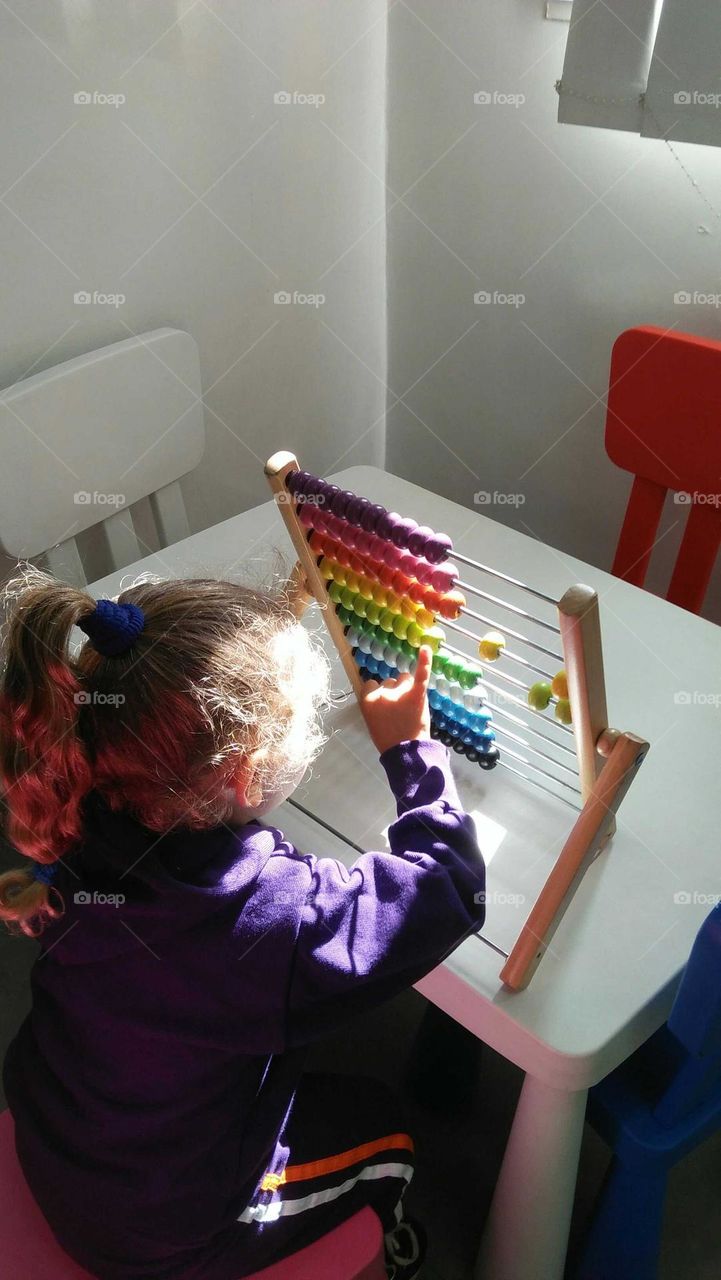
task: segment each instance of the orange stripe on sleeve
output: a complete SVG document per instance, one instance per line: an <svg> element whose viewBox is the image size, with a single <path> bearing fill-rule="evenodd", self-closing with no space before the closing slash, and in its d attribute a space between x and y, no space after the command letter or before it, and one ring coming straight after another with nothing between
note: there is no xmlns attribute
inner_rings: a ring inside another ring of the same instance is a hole
<svg viewBox="0 0 721 1280"><path fill-rule="evenodd" d="M397 1133L361 1145L334 1156L302 1164L287 1166L283 1175L278 1179L272 1175L265 1175L274 1179L273 1187L263 1185L263 1189L273 1189L285 1183L295 1183L338 1171L360 1162L388 1149L414 1151L414 1143L409 1134Z"/></svg>

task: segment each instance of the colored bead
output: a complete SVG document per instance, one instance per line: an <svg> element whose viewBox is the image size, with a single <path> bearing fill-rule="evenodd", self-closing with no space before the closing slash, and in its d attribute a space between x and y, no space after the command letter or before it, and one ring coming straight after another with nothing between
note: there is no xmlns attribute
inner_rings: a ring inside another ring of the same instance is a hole
<svg viewBox="0 0 721 1280"><path fill-rule="evenodd" d="M408 550L415 556L419 556L423 555L423 550L427 538L432 536L433 531L427 526L420 525L410 533L407 543Z"/></svg>
<svg viewBox="0 0 721 1280"><path fill-rule="evenodd" d="M443 564L438 566L434 566L428 576L428 581L433 588L443 593L453 590L458 576L458 571L455 565Z"/></svg>
<svg viewBox="0 0 721 1280"><path fill-rule="evenodd" d="M352 610L355 597L355 593L350 588L346 587L342 590L341 598L341 602L344 608Z"/></svg>
<svg viewBox="0 0 721 1280"><path fill-rule="evenodd" d="M382 558L385 564L392 568L394 571L398 571L401 561L402 552L391 542L385 542Z"/></svg>
<svg viewBox="0 0 721 1280"><path fill-rule="evenodd" d="M412 580L405 574L399 571L395 571L392 576L392 580L390 584L397 593L401 596L407 596Z"/></svg>
<svg viewBox="0 0 721 1280"><path fill-rule="evenodd" d="M527 697L528 703L532 708L538 711L543 711L548 707L552 694L551 687L546 681L537 681L529 688Z"/></svg>
<svg viewBox="0 0 721 1280"><path fill-rule="evenodd" d="M401 600L397 594L391 590L388 590L386 598L387 602L387 607L395 613L400 611Z"/></svg>
<svg viewBox="0 0 721 1280"><path fill-rule="evenodd" d="M443 533L434 533L431 537L426 540L425 547L423 554L428 561L434 565L439 563L447 558L453 546L452 541L448 535Z"/></svg>
<svg viewBox="0 0 721 1280"><path fill-rule="evenodd" d="M402 650L397 654L396 663L398 669L401 673L405 673L409 671L411 666L411 661L407 654Z"/></svg>
<svg viewBox="0 0 721 1280"><path fill-rule="evenodd" d="M335 566L325 557L323 557L320 562L319 567L319 571L323 577L330 580L334 580L335 570Z"/></svg>
<svg viewBox="0 0 721 1280"><path fill-rule="evenodd" d="M355 525L359 523L361 513L367 500L362 498L357 495L353 495L351 499L346 506L345 518L352 524Z"/></svg>
<svg viewBox="0 0 721 1280"><path fill-rule="evenodd" d="M386 606L387 600L387 592L385 588L379 584L373 587L373 600L383 608Z"/></svg>
<svg viewBox="0 0 721 1280"><path fill-rule="evenodd" d="M401 518L395 525L391 532L391 538L395 545L401 548L407 547L409 538L413 531L418 527L416 521L408 517L406 518Z"/></svg>
<svg viewBox="0 0 721 1280"><path fill-rule="evenodd" d="M287 486L294 495L304 492L304 487L308 482L312 482L315 478L308 471L298 470L291 473L286 482Z"/></svg>
<svg viewBox="0 0 721 1280"><path fill-rule="evenodd" d="M567 698L559 698L555 707L555 718L561 723L565 725L571 724L572 718L570 702Z"/></svg>
<svg viewBox="0 0 721 1280"><path fill-rule="evenodd" d="M372 646L373 642L369 635L366 634L361 631L358 636L357 646L364 653L370 653L372 650Z"/></svg>
<svg viewBox="0 0 721 1280"><path fill-rule="evenodd" d="M385 646L380 640L373 640L371 644L371 653L376 659L381 660L385 653Z"/></svg>
<svg viewBox="0 0 721 1280"><path fill-rule="evenodd" d="M479 653L482 658L489 662L495 661L501 656L506 644L505 639L501 633L497 631L489 631L481 640L479 644Z"/></svg>
<svg viewBox="0 0 721 1280"><path fill-rule="evenodd" d="M434 655L432 662L432 671L436 673L441 673L445 671L447 660L444 654L438 653Z"/></svg>
<svg viewBox="0 0 721 1280"><path fill-rule="evenodd" d="M368 507L364 509L361 518L362 525L364 529L371 533L375 531L378 520L381 515L385 513L385 509L379 504L370 503Z"/></svg>
<svg viewBox="0 0 721 1280"><path fill-rule="evenodd" d="M313 505L309 503L304 503L299 506L297 514L300 523L307 528L313 528L315 519L315 509Z"/></svg>
<svg viewBox="0 0 721 1280"><path fill-rule="evenodd" d="M470 745L465 748L466 758L472 763L479 763L479 754L477 750L474 746Z"/></svg>
<svg viewBox="0 0 721 1280"><path fill-rule="evenodd" d="M466 605L466 599L462 592L458 591L452 591L440 596L437 612L440 612L443 617L449 620L457 619L461 614Z"/></svg>
<svg viewBox="0 0 721 1280"><path fill-rule="evenodd" d="M414 622L410 622L407 631L407 635L406 637L409 643L415 647L419 647L423 638L423 630Z"/></svg>
<svg viewBox="0 0 721 1280"><path fill-rule="evenodd" d="M357 573L350 569L346 573L346 584L351 591L357 592L359 588L359 578Z"/></svg>
<svg viewBox="0 0 721 1280"><path fill-rule="evenodd" d="M358 592L356 592L354 602L353 609L358 618L365 618L366 614L366 605L367 603L364 597Z"/></svg>
<svg viewBox="0 0 721 1280"><path fill-rule="evenodd" d="M416 620L418 625L426 629L433 626L435 619L434 615L427 609L421 606L416 613Z"/></svg>
<svg viewBox="0 0 721 1280"><path fill-rule="evenodd" d="M384 564L378 569L377 575L378 581L387 588L391 589L395 575L394 567Z"/></svg>
<svg viewBox="0 0 721 1280"><path fill-rule="evenodd" d="M341 605L338 605L336 611L338 616L345 626L349 626L353 618L353 612Z"/></svg>
<svg viewBox="0 0 721 1280"><path fill-rule="evenodd" d="M481 768L488 770L493 769L498 762L500 755L498 749L494 747L487 752L480 753L478 762Z"/></svg>
<svg viewBox="0 0 721 1280"><path fill-rule="evenodd" d="M388 632L392 631L395 615L388 607L382 611L379 620L379 625L383 630Z"/></svg>
<svg viewBox="0 0 721 1280"><path fill-rule="evenodd" d="M366 603L366 617L373 625L377 625L380 619L381 607L372 599Z"/></svg>
<svg viewBox="0 0 721 1280"><path fill-rule="evenodd" d="M344 587L335 581L331 581L328 586L328 593L331 599L335 603L341 603Z"/></svg>
<svg viewBox="0 0 721 1280"><path fill-rule="evenodd" d="M441 628L434 626L424 631L421 642L422 644L431 648L435 653L445 641L445 634Z"/></svg>
<svg viewBox="0 0 721 1280"><path fill-rule="evenodd" d="M554 696L561 700L568 700L568 682L565 670L561 670L556 674L551 682L551 689Z"/></svg>
<svg viewBox="0 0 721 1280"><path fill-rule="evenodd" d="M404 596L401 600L400 609L401 613L410 621L415 620L416 614L416 607L410 599Z"/></svg>
<svg viewBox="0 0 721 1280"><path fill-rule="evenodd" d="M394 634L400 639L404 639L410 624L408 619L407 619L401 614L394 617L393 628Z"/></svg>

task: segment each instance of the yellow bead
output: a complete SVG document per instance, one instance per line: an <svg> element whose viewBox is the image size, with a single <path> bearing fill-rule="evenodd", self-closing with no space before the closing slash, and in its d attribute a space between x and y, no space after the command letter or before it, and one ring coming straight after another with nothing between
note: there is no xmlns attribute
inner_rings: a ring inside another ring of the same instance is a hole
<svg viewBox="0 0 721 1280"><path fill-rule="evenodd" d="M479 654L485 661L492 662L498 660L505 648L506 643L503 635L497 631L489 631L481 640L479 644Z"/></svg>
<svg viewBox="0 0 721 1280"><path fill-rule="evenodd" d="M331 561L326 557L322 557L319 568L321 574L325 579L332 580L334 579L334 567Z"/></svg>
<svg viewBox="0 0 721 1280"><path fill-rule="evenodd" d="M416 620L419 625L424 628L430 628L434 625L435 617L428 609L422 607L417 610L416 616Z"/></svg>
<svg viewBox="0 0 721 1280"><path fill-rule="evenodd" d="M422 636L422 644L431 648L434 654L438 652L441 646L446 641L446 635L442 628L434 626L425 630Z"/></svg>
<svg viewBox="0 0 721 1280"><path fill-rule="evenodd" d="M381 584L375 584L373 588L373 600L382 608L386 607L387 599L387 591Z"/></svg>
<svg viewBox="0 0 721 1280"><path fill-rule="evenodd" d="M413 602L405 596L401 601L401 614L410 621L415 620L417 609Z"/></svg>
<svg viewBox="0 0 721 1280"><path fill-rule="evenodd" d="M568 683L565 670L561 670L555 676L551 682L551 687L553 695L560 700L568 700Z"/></svg>
<svg viewBox="0 0 721 1280"><path fill-rule="evenodd" d="M567 698L559 698L555 707L555 717L562 724L567 725L572 722L572 718L570 702Z"/></svg>
<svg viewBox="0 0 721 1280"><path fill-rule="evenodd" d="M346 570L346 584L351 591L358 592L359 589L360 581L358 574L351 570Z"/></svg>
<svg viewBox="0 0 721 1280"><path fill-rule="evenodd" d="M410 644L415 647L419 647L423 638L423 632L416 622L410 622L407 631L406 638Z"/></svg>
<svg viewBox="0 0 721 1280"><path fill-rule="evenodd" d="M386 603L387 607L395 613L400 612L401 598L396 593L388 589L387 594Z"/></svg>
<svg viewBox="0 0 721 1280"><path fill-rule="evenodd" d="M373 599L373 585L369 579L364 577L360 577L359 582L359 592L365 599L369 601Z"/></svg>

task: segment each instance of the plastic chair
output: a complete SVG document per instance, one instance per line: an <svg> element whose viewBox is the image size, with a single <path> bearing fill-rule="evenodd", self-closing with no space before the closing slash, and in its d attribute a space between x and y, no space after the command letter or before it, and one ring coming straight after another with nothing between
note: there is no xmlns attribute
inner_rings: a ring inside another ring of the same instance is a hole
<svg viewBox="0 0 721 1280"><path fill-rule="evenodd" d="M656 1280L668 1173L669 1169L721 1127L721 904L710 913L698 934L668 1021L641 1049L591 1091L587 1119L615 1152L573 1275L575 1280Z"/></svg>
<svg viewBox="0 0 721 1280"><path fill-rule="evenodd" d="M666 599L693 612L700 612L721 540L721 342L644 325L621 333L612 351L605 444L610 460L635 476L611 572L638 586L643 586L667 491L676 492L679 513L689 510L685 531Z"/></svg>
<svg viewBox="0 0 721 1280"><path fill-rule="evenodd" d="M3 1276L37 1280L92 1280L92 1276L69 1258L59 1246L27 1186L15 1153L13 1120L8 1110L0 1114L0 1235ZM257 1273L246 1280L385 1280L383 1237L380 1221L370 1209L364 1209L316 1243L287 1259Z"/></svg>

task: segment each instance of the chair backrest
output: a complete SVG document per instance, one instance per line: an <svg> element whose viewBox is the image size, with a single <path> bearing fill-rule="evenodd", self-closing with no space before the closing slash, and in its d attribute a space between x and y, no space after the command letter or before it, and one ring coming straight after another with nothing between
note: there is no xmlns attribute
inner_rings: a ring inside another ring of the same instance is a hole
<svg viewBox="0 0 721 1280"><path fill-rule="evenodd" d="M161 546L188 536L189 530L178 480L198 464L205 448L198 348L192 336L179 330L162 328L113 344L44 371L0 392L0 547L10 557L31 559L43 555L51 570L71 581L85 583L85 572L75 539L77 535L101 523L112 571L141 558L154 548L139 544L131 507L149 497Z"/></svg>
<svg viewBox="0 0 721 1280"><path fill-rule="evenodd" d="M674 1124L701 1104L711 1088L721 1083L721 902L709 914L698 932L667 1023L667 1029L684 1052L679 1054L654 1113L661 1123Z"/></svg>
<svg viewBox="0 0 721 1280"><path fill-rule="evenodd" d="M611 362L606 429L606 450L612 461L635 477L612 569L613 573L641 587L644 582L667 491L675 492L679 513L689 512L685 532L667 595L670 601L695 612L700 611L721 540L721 343L648 325L623 331L614 344Z"/></svg>

